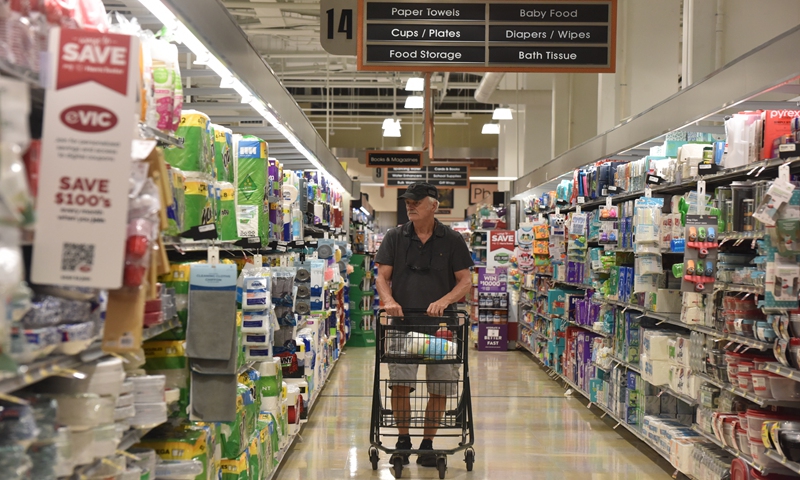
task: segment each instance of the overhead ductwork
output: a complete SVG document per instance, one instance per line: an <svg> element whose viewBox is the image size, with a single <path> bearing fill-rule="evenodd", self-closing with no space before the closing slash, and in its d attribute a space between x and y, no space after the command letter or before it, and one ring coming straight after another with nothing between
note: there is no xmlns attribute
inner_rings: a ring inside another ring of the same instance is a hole
<svg viewBox="0 0 800 480"><path fill-rule="evenodd" d="M526 104L536 104L540 102L549 102L552 94L551 90L497 90L506 73L501 73L489 72L484 75L474 94L475 100L480 103L513 105Z"/></svg>

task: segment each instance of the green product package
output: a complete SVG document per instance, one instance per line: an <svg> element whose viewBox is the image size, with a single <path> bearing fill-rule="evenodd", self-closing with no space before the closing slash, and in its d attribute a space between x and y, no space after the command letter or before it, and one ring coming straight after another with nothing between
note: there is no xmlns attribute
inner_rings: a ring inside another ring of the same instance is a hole
<svg viewBox="0 0 800 480"><path fill-rule="evenodd" d="M254 403L252 394L249 387L241 383L237 385L237 405L236 420L233 422L220 422L216 424L220 435L222 452L222 458L228 460L238 459L242 452L249 446L250 438L254 435L257 418L253 418L252 405Z"/></svg>
<svg viewBox="0 0 800 480"><path fill-rule="evenodd" d="M233 184L229 182L221 182L216 185L220 193L219 198L217 228L219 239L222 241L238 240L235 210L236 209L235 200L235 188Z"/></svg>
<svg viewBox="0 0 800 480"><path fill-rule="evenodd" d="M213 171L213 153L212 149L213 141L211 134L210 121L208 116L204 113L192 110L187 110L182 112L180 125L176 132L176 137L185 139L183 148L172 146L167 147L164 152L165 158L168 163L186 172L196 172L204 174L210 177Z"/></svg>
<svg viewBox="0 0 800 480"><path fill-rule="evenodd" d="M189 373L183 340L174 340L166 341L154 340L143 343L143 347L146 357L144 368L149 375L164 375L166 379L166 389L179 389L180 397L177 410L170 416L177 418L187 416L189 401Z"/></svg>
<svg viewBox="0 0 800 480"><path fill-rule="evenodd" d="M167 207L167 211L168 225L165 233L169 236L177 236L184 231L186 203L185 202L185 183L186 177L184 172L176 167L168 165L168 171L170 184L173 195L173 204Z"/></svg>
<svg viewBox="0 0 800 480"><path fill-rule="evenodd" d="M259 433L257 430L248 449L249 455L249 480L261 480L261 473L263 469L261 454L260 437Z"/></svg>
<svg viewBox="0 0 800 480"><path fill-rule="evenodd" d="M162 460L169 461L182 461L197 460L203 465L204 469L202 473L196 476L193 480L216 480L218 476L218 467L214 459L214 453L210 444L212 434L203 427L184 425L173 426L168 424L164 424L147 434L135 447L153 449Z"/></svg>
<svg viewBox="0 0 800 480"><path fill-rule="evenodd" d="M234 459L222 459L221 464L222 480L250 480L250 451L246 448L243 452Z"/></svg>
<svg viewBox="0 0 800 480"><path fill-rule="evenodd" d="M259 425L265 425L269 435L270 441L271 455L268 457L272 459L272 464L273 468L277 466L277 456L280 449L280 437L278 423L275 416L270 412L260 412L259 417Z"/></svg>
<svg viewBox="0 0 800 480"><path fill-rule="evenodd" d="M170 273L159 277L159 282L163 284L167 288L174 288L177 314L182 326L163 333L155 338L158 340L184 340L188 316L188 299L189 283L191 263L172 263L170 266Z"/></svg>
<svg viewBox="0 0 800 480"><path fill-rule="evenodd" d="M232 134L231 130L216 124L211 125L214 135L214 153L216 180L223 182L234 182L233 168L232 141Z"/></svg>
<svg viewBox="0 0 800 480"><path fill-rule="evenodd" d="M274 455L272 437L272 433L274 430L274 420L271 416L267 417L260 413L257 427L259 438L259 442L260 470L263 478L267 476L274 470Z"/></svg>
<svg viewBox="0 0 800 480"><path fill-rule="evenodd" d="M269 229L268 214L264 215L263 208L267 183L267 149L266 142L254 136L245 136L238 139L235 158L236 194L236 216L238 233L238 237L260 237L263 243L267 242ZM266 227L267 236L263 236Z"/></svg>
<svg viewBox="0 0 800 480"><path fill-rule="evenodd" d="M210 192L208 181L201 177L191 173L187 175L185 183L185 195L184 232L194 227L215 223L214 204L213 199L215 195L212 188Z"/></svg>

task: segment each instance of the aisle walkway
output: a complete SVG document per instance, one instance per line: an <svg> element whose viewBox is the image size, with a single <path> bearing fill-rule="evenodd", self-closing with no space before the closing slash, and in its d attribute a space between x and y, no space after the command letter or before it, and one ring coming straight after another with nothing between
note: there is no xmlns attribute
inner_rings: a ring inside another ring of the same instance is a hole
<svg viewBox="0 0 800 480"><path fill-rule="evenodd" d="M663 459L639 442L630 443L576 399L564 397L564 390L546 375L531 358L522 352L490 353L471 351L470 363L476 424L476 461L473 473L466 472L462 454L448 459L447 479L550 479L573 478L598 480L669 479ZM367 479L391 479L389 456L382 453L379 471L373 471L368 457L370 412L374 359L374 349L349 348L335 368L329 383L302 432L302 439L297 440L277 478L305 480L358 478ZM403 473L403 479L438 479L437 469L420 467L413 462ZM663 468L652 461L656 456Z"/></svg>

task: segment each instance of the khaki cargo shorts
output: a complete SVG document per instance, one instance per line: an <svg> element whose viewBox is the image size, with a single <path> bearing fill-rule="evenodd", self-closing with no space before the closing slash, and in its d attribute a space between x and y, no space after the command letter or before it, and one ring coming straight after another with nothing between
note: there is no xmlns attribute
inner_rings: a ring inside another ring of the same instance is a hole
<svg viewBox="0 0 800 480"><path fill-rule="evenodd" d="M426 364L426 381L427 389L430 394L452 397L456 396L458 391L458 382L460 378L460 364ZM413 392L418 384L417 379L419 364L393 364L388 364L390 381L389 384L390 388L394 386L407 386Z"/></svg>

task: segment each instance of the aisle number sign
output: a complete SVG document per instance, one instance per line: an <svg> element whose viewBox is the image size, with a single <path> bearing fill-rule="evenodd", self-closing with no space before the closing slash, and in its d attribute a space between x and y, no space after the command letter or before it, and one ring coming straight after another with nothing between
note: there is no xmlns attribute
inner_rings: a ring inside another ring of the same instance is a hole
<svg viewBox="0 0 800 480"><path fill-rule="evenodd" d="M482 72L490 71L611 73L615 71L617 0L516 1L460 0L432 2L395 0L360 0L358 14L358 68L362 70L385 71L449 71Z"/></svg>
<svg viewBox="0 0 800 480"><path fill-rule="evenodd" d="M31 276L34 283L113 289L121 287L125 250L129 180L131 173L131 146L137 122L137 99L139 75L139 39L134 36L65 29L53 29L49 37L50 75L45 104L36 226Z"/></svg>

